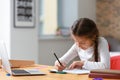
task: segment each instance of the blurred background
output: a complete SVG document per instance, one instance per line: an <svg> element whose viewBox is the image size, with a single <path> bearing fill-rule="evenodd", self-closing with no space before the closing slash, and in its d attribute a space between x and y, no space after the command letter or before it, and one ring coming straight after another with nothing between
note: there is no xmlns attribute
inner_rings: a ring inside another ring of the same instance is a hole
<svg viewBox="0 0 120 80"><path fill-rule="evenodd" d="M55 60L56 60L53 54L54 52L60 57L64 54L65 54L68 49L72 46L74 42L71 38L69 30L71 26L76 19L86 17L91 19L95 21L100 32L100 36L104 36L108 41L110 50L110 52L119 52L120 50L120 35L119 37L120 31L120 22L119 24L120 18L120 0L3 0L0 4L0 10L1 8L0 17L0 40L4 40L5 41L10 59L31 59L36 61L36 63L49 65L53 65ZM22 15L22 17L18 17L18 16L19 10L21 14L30 14L31 16L29 19ZM23 18L20 22L18 18ZM16 23L19 22L19 24ZM19 6L20 8L17 7Z"/></svg>

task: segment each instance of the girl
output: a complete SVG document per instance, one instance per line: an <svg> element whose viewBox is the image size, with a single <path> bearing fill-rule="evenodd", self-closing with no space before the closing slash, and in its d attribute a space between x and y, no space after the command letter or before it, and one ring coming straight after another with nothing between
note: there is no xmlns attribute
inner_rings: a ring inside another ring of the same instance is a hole
<svg viewBox="0 0 120 80"><path fill-rule="evenodd" d="M76 20L72 26L71 29L71 35L75 43L73 45L64 56L60 58L60 60L63 66L61 66L56 60L55 64L55 68L58 70L62 70L65 69L67 64L74 58L77 56L79 56L80 60L78 61L74 61L69 67L69 69L79 68L80 69L89 69L87 70L96 69L109 69L110 65L110 56L108 48L108 44L106 40L102 37L99 37L99 32L97 28L95 23L91 20L87 18L82 18L77 20Z"/></svg>

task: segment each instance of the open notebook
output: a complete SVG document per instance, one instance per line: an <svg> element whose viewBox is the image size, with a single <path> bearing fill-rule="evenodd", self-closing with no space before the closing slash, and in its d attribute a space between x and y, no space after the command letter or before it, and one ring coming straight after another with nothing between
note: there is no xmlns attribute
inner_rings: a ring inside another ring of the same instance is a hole
<svg viewBox="0 0 120 80"><path fill-rule="evenodd" d="M9 61L7 52L6 47L4 42L0 42L0 54L2 62L2 67L4 70L12 75L16 76L19 75L19 76L22 75L22 76L25 75L45 75L45 73L37 69L14 69L12 70L10 66L10 62Z"/></svg>
<svg viewBox="0 0 120 80"><path fill-rule="evenodd" d="M63 70L62 72L71 73L71 74L89 74L90 72L89 70L83 70L83 69L72 69L72 70L68 70L68 69ZM55 69L51 69L50 72L52 72L52 73L58 73L59 71ZM61 72L61 71L60 71Z"/></svg>

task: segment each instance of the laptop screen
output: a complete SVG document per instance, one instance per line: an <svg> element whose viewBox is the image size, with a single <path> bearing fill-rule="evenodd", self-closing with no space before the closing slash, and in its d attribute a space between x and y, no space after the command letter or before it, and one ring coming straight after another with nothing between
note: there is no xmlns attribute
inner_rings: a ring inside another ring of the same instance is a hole
<svg viewBox="0 0 120 80"><path fill-rule="evenodd" d="M7 50L4 42L2 40L0 43L0 54L2 62L2 68L7 72L11 74L11 69L9 61L8 56Z"/></svg>
<svg viewBox="0 0 120 80"><path fill-rule="evenodd" d="M13 75L41 75L45 75L45 73L40 71L36 69L30 69L23 71L25 70L17 70L19 69L15 70L16 69L12 70L11 69L10 64L8 56L7 49L4 42L0 42L0 54L2 62L2 68L7 72ZM24 72L24 73L23 74L23 72ZM25 74L25 72L26 72L26 73ZM28 73L29 73L30 74L28 74Z"/></svg>

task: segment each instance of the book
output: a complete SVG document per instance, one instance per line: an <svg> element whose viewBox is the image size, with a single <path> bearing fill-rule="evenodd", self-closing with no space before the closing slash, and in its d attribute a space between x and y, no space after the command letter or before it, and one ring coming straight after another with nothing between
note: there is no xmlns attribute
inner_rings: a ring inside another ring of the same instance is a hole
<svg viewBox="0 0 120 80"><path fill-rule="evenodd" d="M94 69L89 72L91 73L96 73L109 74L119 74L120 76L120 70L116 70L104 69Z"/></svg>
<svg viewBox="0 0 120 80"><path fill-rule="evenodd" d="M103 73L105 74L101 73L89 73L88 77L89 75L89 78L101 78L114 79L120 79L120 75L118 74L111 74Z"/></svg>

